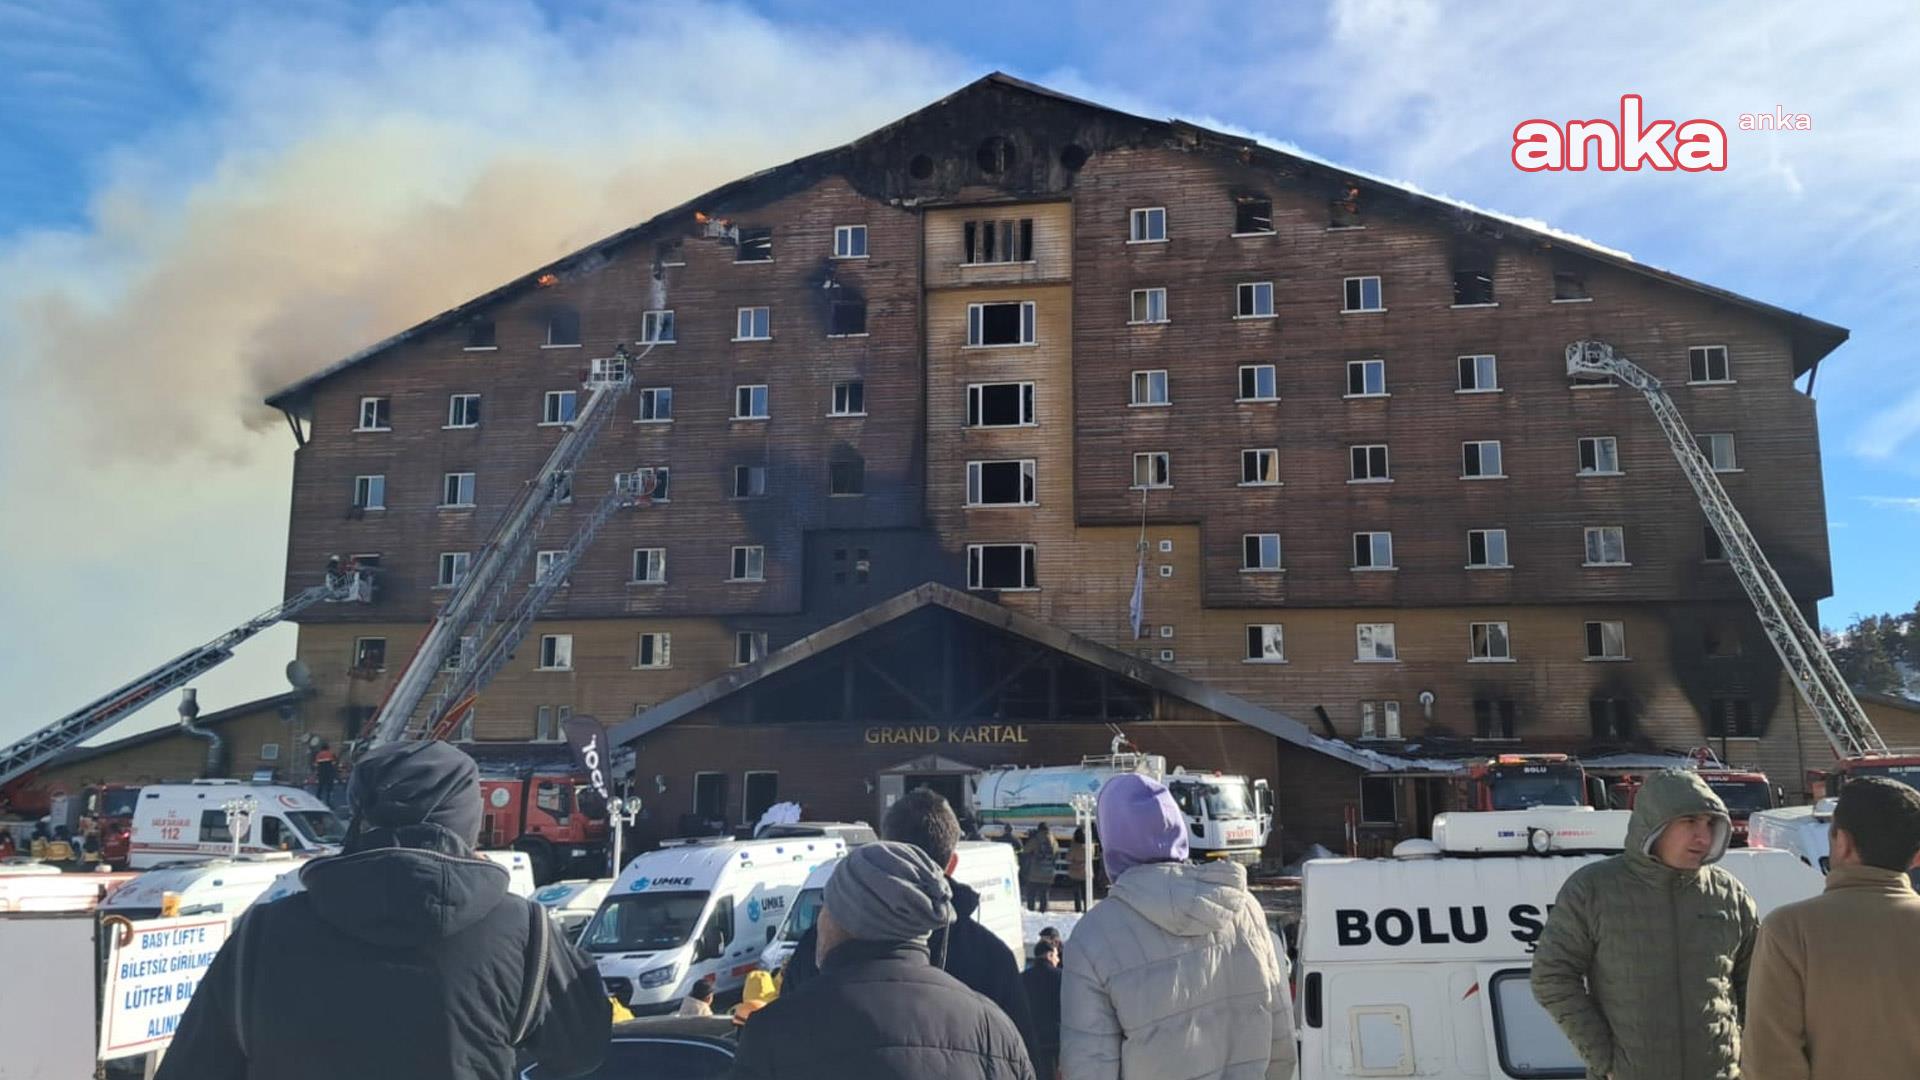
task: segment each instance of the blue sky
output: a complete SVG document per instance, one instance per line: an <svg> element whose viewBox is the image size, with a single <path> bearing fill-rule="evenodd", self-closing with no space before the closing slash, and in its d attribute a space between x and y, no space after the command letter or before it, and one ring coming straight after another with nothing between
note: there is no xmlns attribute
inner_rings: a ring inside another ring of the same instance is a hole
<svg viewBox="0 0 1920 1080"><path fill-rule="evenodd" d="M996 68L1121 108L1232 129L1511 215L1542 220L1660 266L1851 328L1854 337L1823 365L1817 385L1836 588L1822 621L1914 606L1920 586L1920 380L1912 372L1920 297L1920 83L1911 74L1920 28L1904 1L1799 4L1618 2L1601 21L1579 6L1334 0L1282 5L976 1L961 7L800 0L746 4L457 0L392 6L348 0L266 4L0 1L0 360L0 482L14 510L0 517L0 682L12 698L5 739L273 603L283 567L291 441L261 393L542 261L730 178L860 134ZM1643 94L1650 116L1720 120L1779 107L1813 116L1812 131L1734 134L1725 174L1520 174L1507 159L1516 121L1614 116L1625 92ZM209 709L278 689L293 633L266 634L202 686Z"/></svg>

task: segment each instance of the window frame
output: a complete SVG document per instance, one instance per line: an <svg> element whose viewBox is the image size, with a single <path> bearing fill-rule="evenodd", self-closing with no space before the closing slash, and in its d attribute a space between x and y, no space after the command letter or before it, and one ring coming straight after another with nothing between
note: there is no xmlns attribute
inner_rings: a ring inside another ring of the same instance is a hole
<svg viewBox="0 0 1920 1080"><path fill-rule="evenodd" d="M1284 664L1288 662L1285 654L1284 623L1254 623L1245 625L1242 662L1249 664ZM1269 644L1273 650L1269 654Z"/></svg>
<svg viewBox="0 0 1920 1080"><path fill-rule="evenodd" d="M1033 300L971 301L967 306L967 330L966 349L991 349L1028 348L1037 346L1037 301ZM1011 342L985 343L985 307L1019 306L1019 340Z"/></svg>
<svg viewBox="0 0 1920 1080"><path fill-rule="evenodd" d="M636 418L633 423L650 424L667 424L673 422L673 388L669 386L636 388ZM664 415L661 407L664 402Z"/></svg>
<svg viewBox="0 0 1920 1080"><path fill-rule="evenodd" d="M1145 287L1131 290L1130 293L1128 325L1157 325L1171 323L1168 305L1168 290L1164 287ZM1154 301L1157 294L1159 317L1154 319Z"/></svg>
<svg viewBox="0 0 1920 1080"><path fill-rule="evenodd" d="M865 463L863 458L849 457L829 462L829 477L828 494L830 498L849 498L865 496ZM850 479L853 485L852 490L840 490Z"/></svg>
<svg viewBox="0 0 1920 1080"><path fill-rule="evenodd" d="M830 409L827 415L835 418L864 417L868 415L866 408L864 379L841 379L832 383L830 391Z"/></svg>
<svg viewBox="0 0 1920 1080"><path fill-rule="evenodd" d="M974 591L1017 592L1039 591L1037 571L1037 545L1029 542L983 543L967 544L967 557L968 589ZM1020 551L1021 578L1022 584L1015 586L992 586L985 584L985 551L989 548L1011 548Z"/></svg>
<svg viewBox="0 0 1920 1080"><path fill-rule="evenodd" d="M384 636L356 636L353 640L350 668L356 671L364 671L383 672L387 670L386 657L388 639ZM363 663L368 644L378 641L379 662L370 668Z"/></svg>
<svg viewBox="0 0 1920 1080"><path fill-rule="evenodd" d="M1143 451L1133 453L1133 470L1131 476L1134 482L1130 486L1129 490L1160 490L1172 488L1173 484L1171 477L1171 455L1169 451ZM1141 470L1143 459L1147 462L1148 482L1140 482ZM1157 472L1164 477L1157 482L1152 482L1152 477ZM1153 467L1156 463L1164 467L1157 470Z"/></svg>
<svg viewBox="0 0 1920 1080"><path fill-rule="evenodd" d="M966 462L965 475L965 507L970 509L993 508L1029 508L1038 506L1037 459L1022 458L1018 459L979 459ZM1019 488L1021 500L1012 502L984 500L985 472L987 466L1017 466L1019 473Z"/></svg>
<svg viewBox="0 0 1920 1080"><path fill-rule="evenodd" d="M1343 277L1342 314L1386 312L1382 275L1356 275ZM1366 306L1368 282L1372 282L1374 306Z"/></svg>
<svg viewBox="0 0 1920 1080"><path fill-rule="evenodd" d="M1277 307L1273 280L1236 282L1236 299L1234 320L1260 320L1277 318ZM1266 300L1265 311L1260 311L1259 299L1263 289ZM1250 305L1246 301L1249 296L1254 302ZM1247 310L1249 306L1254 310Z"/></svg>
<svg viewBox="0 0 1920 1080"><path fill-rule="evenodd" d="M671 668L671 631L640 631L636 636L633 670L662 670ZM647 662L647 654L651 650L653 662Z"/></svg>
<svg viewBox="0 0 1920 1080"><path fill-rule="evenodd" d="M354 477L351 507L363 512L374 511L385 511L386 474L359 474ZM378 503L373 502L374 494L378 490Z"/></svg>
<svg viewBox="0 0 1920 1080"><path fill-rule="evenodd" d="M735 393L734 414L729 418L733 421L763 421L770 420L770 384L760 383L758 384L736 384ZM762 411L758 412L742 412L742 393L747 395L745 400L747 409L751 409L757 404Z"/></svg>
<svg viewBox="0 0 1920 1080"><path fill-rule="evenodd" d="M544 634L540 636L536 670L541 671L572 671L573 633Z"/></svg>
<svg viewBox="0 0 1920 1080"><path fill-rule="evenodd" d="M765 545L732 545L728 581L732 583L760 583L765 581Z"/></svg>
<svg viewBox="0 0 1920 1080"><path fill-rule="evenodd" d="M771 325L771 305L747 305L736 307L736 331L731 341L736 343L774 340ZM764 324L764 334L753 332L760 330Z"/></svg>
<svg viewBox="0 0 1920 1080"><path fill-rule="evenodd" d="M1168 229L1167 212L1164 206L1129 207L1129 221L1128 244L1144 244L1167 243L1170 238ZM1151 224L1158 220L1158 236L1151 235L1154 231Z"/></svg>
<svg viewBox="0 0 1920 1080"><path fill-rule="evenodd" d="M1737 473L1745 471L1739 466L1734 433L1714 432L1695 435L1696 443L1707 460L1712 472L1720 474ZM1723 444L1727 452L1728 463L1724 466L1720 463L1718 449Z"/></svg>
<svg viewBox="0 0 1920 1080"><path fill-rule="evenodd" d="M1584 659L1597 662L1616 662L1630 659L1626 645L1625 620L1584 620L1585 652ZM1614 628L1614 638L1619 650L1613 652L1607 651L1609 626Z"/></svg>
<svg viewBox="0 0 1920 1080"><path fill-rule="evenodd" d="M1233 231L1229 234L1231 238L1242 238L1277 235L1272 197L1263 196L1234 196L1235 217ZM1238 227L1242 224L1242 210L1265 203L1268 227L1264 229L1243 230Z"/></svg>
<svg viewBox="0 0 1920 1080"><path fill-rule="evenodd" d="M1364 530L1352 532L1352 560L1350 570L1356 572L1371 572L1394 571L1398 569L1394 559L1394 548L1391 530ZM1366 563L1361 561L1363 537L1364 538ZM1386 561L1382 563L1378 561L1382 554L1383 543Z"/></svg>
<svg viewBox="0 0 1920 1080"><path fill-rule="evenodd" d="M1499 381L1497 354L1476 354L1458 354L1456 361L1456 394L1490 394L1502 392L1504 388ZM1486 361L1491 374L1492 386L1480 386L1481 362ZM1463 378L1470 371L1472 375L1473 387L1462 385Z"/></svg>
<svg viewBox="0 0 1920 1080"><path fill-rule="evenodd" d="M744 500L763 498L768 495L768 466L764 464L736 463L732 471L731 499Z"/></svg>
<svg viewBox="0 0 1920 1080"><path fill-rule="evenodd" d="M1238 365L1238 394L1235 399L1236 403L1266 403L1277 402L1281 400L1278 389L1277 364L1265 363ZM1246 396L1249 373L1253 378L1253 389L1257 392L1259 388L1259 375L1263 370L1267 373L1271 382L1272 392L1270 396Z"/></svg>
<svg viewBox="0 0 1920 1080"><path fill-rule="evenodd" d="M869 258L869 228L867 224L835 225L833 243L833 258L837 260L853 260ZM854 239L857 235L859 251L854 251Z"/></svg>
<svg viewBox="0 0 1920 1080"><path fill-rule="evenodd" d="M472 471L443 472L441 499L437 509L471 509L475 507L477 496L477 473ZM457 496L463 493L469 497L463 501L451 501L447 498L450 492Z"/></svg>
<svg viewBox="0 0 1920 1080"><path fill-rule="evenodd" d="M638 343L644 345L668 345L677 344L677 323L673 309L647 309L642 312L641 335ZM660 335L664 328L665 336Z"/></svg>
<svg viewBox="0 0 1920 1080"><path fill-rule="evenodd" d="M1632 566L1626 554L1624 526L1584 526L1583 531L1585 560L1582 567L1609 567ZM1595 551L1595 536L1600 537L1599 551L1602 556L1606 553L1606 536L1609 533L1617 534L1620 559L1616 561L1595 561L1592 557Z"/></svg>
<svg viewBox="0 0 1920 1080"><path fill-rule="evenodd" d="M552 565L567 554L566 549L542 549L536 551L533 574L533 583L540 584L552 573ZM570 585L570 580L563 580L559 586L565 588Z"/></svg>
<svg viewBox="0 0 1920 1080"><path fill-rule="evenodd" d="M1384 444L1349 444L1349 484L1381 484L1393 482L1389 445ZM1363 451L1364 455L1360 460L1365 462L1364 476L1355 475L1355 451ZM1379 475L1373 474L1374 451L1378 451L1382 469Z"/></svg>
<svg viewBox="0 0 1920 1080"><path fill-rule="evenodd" d="M457 392L449 395L447 424L443 425L443 430L465 430L479 427L481 420L481 394L477 392ZM470 414L471 419L460 419Z"/></svg>
<svg viewBox="0 0 1920 1080"><path fill-rule="evenodd" d="M1343 398L1350 399L1391 397L1391 393L1387 388L1385 362L1384 358L1369 358L1346 361L1347 385ZM1365 389L1368 382L1366 376L1369 371L1377 371L1379 390L1373 391ZM1353 388L1356 366L1361 373L1361 390L1356 392Z"/></svg>
<svg viewBox="0 0 1920 1080"><path fill-rule="evenodd" d="M464 581L471 568L472 556L471 551L440 552L437 567L435 588L450 589L459 587ZM452 573L447 572L451 566Z"/></svg>
<svg viewBox="0 0 1920 1080"><path fill-rule="evenodd" d="M1281 535L1277 532L1243 533L1241 538L1242 544L1242 559L1240 569L1241 573L1285 573L1284 547ZM1267 557L1270 540L1273 563L1268 566ZM1253 561L1249 563L1249 555L1253 555Z"/></svg>
<svg viewBox="0 0 1920 1080"><path fill-rule="evenodd" d="M563 426L577 422L579 405L577 390L549 390L543 392L542 418L536 426ZM569 407L562 409L555 408L555 403L570 402ZM558 414L565 414L559 419L547 419Z"/></svg>
<svg viewBox="0 0 1920 1080"><path fill-rule="evenodd" d="M1505 460L1501 439L1487 440L1466 440L1461 443L1461 480L1499 480L1509 478L1504 471ZM1485 470L1489 446L1493 447L1492 455L1498 468L1496 472L1470 471L1470 448L1474 451L1471 456L1473 470Z"/></svg>
<svg viewBox="0 0 1920 1080"><path fill-rule="evenodd" d="M545 328L545 339L540 348L547 349L581 348L583 339L582 321L578 312L570 309L555 310L547 316ZM556 330L565 326L571 319L572 341L556 340Z"/></svg>
<svg viewBox="0 0 1920 1080"><path fill-rule="evenodd" d="M390 432L392 428L391 406L392 400L390 395L362 396L359 400L359 412L355 432ZM370 407L373 424L368 424Z"/></svg>
<svg viewBox="0 0 1920 1080"><path fill-rule="evenodd" d="M733 261L735 265L771 263L775 260L774 245L774 231L772 227L761 226L750 228L739 228L735 236L735 257ZM747 246L750 241L758 251L763 241L766 253L765 258L741 258L747 251Z"/></svg>
<svg viewBox="0 0 1920 1080"><path fill-rule="evenodd" d="M1276 487L1283 486L1283 482L1280 478L1279 461L1277 447L1256 447L1241 449L1241 475L1237 487ZM1248 480L1250 459L1256 463L1253 471L1256 477L1264 475L1271 478ZM1271 468L1262 469L1257 464L1262 461L1269 463Z"/></svg>
<svg viewBox="0 0 1920 1080"><path fill-rule="evenodd" d="M1482 620L1469 622L1470 663L1508 663L1515 662L1512 649L1510 623L1505 620ZM1496 651L1495 645L1501 647Z"/></svg>
<svg viewBox="0 0 1920 1080"><path fill-rule="evenodd" d="M770 653L768 630L736 630L733 660L733 666L742 667L764 660ZM743 654L742 645L747 648Z"/></svg>
<svg viewBox="0 0 1920 1080"><path fill-rule="evenodd" d="M626 584L656 586L665 585L667 568L666 547L642 547L632 549L630 564L630 578ZM644 558L646 576L641 576L642 562ZM658 573L654 575L656 568Z"/></svg>
<svg viewBox="0 0 1920 1080"><path fill-rule="evenodd" d="M1508 530L1503 527L1468 529L1468 555L1465 569L1472 570L1495 569L1512 569L1508 539ZM1483 554L1491 556L1493 544L1492 538L1497 533L1499 537L1499 545L1503 558L1500 562L1485 561L1477 563L1473 561L1473 547L1476 536L1480 538Z"/></svg>
<svg viewBox="0 0 1920 1080"><path fill-rule="evenodd" d="M1620 456L1617 436L1603 435L1577 437L1577 451L1579 466L1576 475L1586 477L1619 476L1624 475L1624 471L1620 467ZM1613 469L1602 469L1598 467L1602 457L1601 450L1603 446L1610 448ZM1595 467L1591 469L1586 468L1588 445L1592 444Z"/></svg>
<svg viewBox="0 0 1920 1080"><path fill-rule="evenodd" d="M1162 408L1171 406L1169 369L1139 369L1131 372L1128 408ZM1156 382L1161 393L1159 400L1154 400L1152 392ZM1143 399L1141 393L1144 384L1148 395Z"/></svg>
<svg viewBox="0 0 1920 1080"><path fill-rule="evenodd" d="M1724 344L1688 346L1688 386L1722 385L1731 384L1737 381L1732 374L1730 348ZM1722 372L1721 377L1713 378L1713 353L1718 350ZM1696 369L1694 358L1696 353L1701 354L1701 365Z"/></svg>
<svg viewBox="0 0 1920 1080"><path fill-rule="evenodd" d="M1014 381L1010 382L985 382L968 384L967 415L963 427L992 429L999 428L1038 427L1037 414L1036 383L1032 381ZM1016 410L1022 418L1013 424L983 423L985 412L985 394L988 387L1015 387L1018 401Z"/></svg>
<svg viewBox="0 0 1920 1080"><path fill-rule="evenodd" d="M1400 663L1397 647L1397 624L1393 622L1378 623L1355 623L1356 663ZM1373 656L1361 655L1365 647L1363 641L1371 637ZM1384 627L1384 644L1388 655L1380 655L1383 642L1381 631Z"/></svg>

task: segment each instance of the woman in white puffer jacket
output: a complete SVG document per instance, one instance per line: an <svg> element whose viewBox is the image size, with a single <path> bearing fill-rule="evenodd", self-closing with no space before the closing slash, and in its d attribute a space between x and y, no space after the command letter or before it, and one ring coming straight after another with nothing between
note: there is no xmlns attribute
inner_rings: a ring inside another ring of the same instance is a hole
<svg viewBox="0 0 1920 1080"><path fill-rule="evenodd" d="M1112 889L1073 929L1066 951L1061 1011L1061 1076L1066 1080L1285 1080L1293 1074L1296 1056L1285 962L1278 958L1260 906L1247 888L1244 868L1233 862L1188 863L1187 823L1165 787L1146 776L1131 774L1110 779L1100 792L1097 813L1098 835Z"/></svg>

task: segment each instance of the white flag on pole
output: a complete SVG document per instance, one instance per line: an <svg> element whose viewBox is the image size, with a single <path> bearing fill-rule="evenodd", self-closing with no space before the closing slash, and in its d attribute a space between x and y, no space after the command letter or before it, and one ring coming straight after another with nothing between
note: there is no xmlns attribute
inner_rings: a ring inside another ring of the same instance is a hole
<svg viewBox="0 0 1920 1080"><path fill-rule="evenodd" d="M1142 547L1136 569L1136 576L1129 604L1129 614L1133 635L1136 640L1140 638L1144 614L1144 581L1145 551Z"/></svg>

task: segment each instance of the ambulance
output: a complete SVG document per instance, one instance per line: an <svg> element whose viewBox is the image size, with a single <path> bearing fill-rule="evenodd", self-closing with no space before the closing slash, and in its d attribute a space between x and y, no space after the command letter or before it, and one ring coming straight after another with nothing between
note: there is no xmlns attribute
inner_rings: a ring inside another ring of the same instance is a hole
<svg viewBox="0 0 1920 1080"><path fill-rule="evenodd" d="M190 783L149 785L141 788L135 807L128 859L131 869L142 870L176 862L199 861L229 856L234 853L224 803L250 797L257 807L240 844L240 854L283 852L295 855L337 854L346 830L330 808L304 790L287 786L250 784L232 780L197 780Z"/></svg>
<svg viewBox="0 0 1920 1080"><path fill-rule="evenodd" d="M846 853L846 843L836 836L747 841L699 840L642 854L627 865L580 936L579 945L593 955L608 992L640 1016L672 1012L698 979L711 978L718 997L739 991L815 868Z"/></svg>
<svg viewBox="0 0 1920 1080"><path fill-rule="evenodd" d="M262 899L284 877L290 877L305 860L283 851L203 860L144 871L109 895L100 906L100 912L138 920L160 918L164 899L170 893L177 896L179 916L221 914L230 924L255 902Z"/></svg>
<svg viewBox="0 0 1920 1080"><path fill-rule="evenodd" d="M507 893L532 900L535 893L535 880L532 861L527 853L519 851L483 850L473 852L474 857L493 862L509 874ZM259 902L270 902L291 894L304 891L305 886L299 875L302 865L307 860L303 859L277 877L266 893L259 898Z"/></svg>
<svg viewBox="0 0 1920 1080"><path fill-rule="evenodd" d="M1389 859L1317 859L1305 863L1296 996L1302 1080L1389 1076L1487 1080L1585 1076L1584 1064L1530 991L1531 956L1562 883L1575 871L1621 849L1627 812L1544 808L1500 813L1447 813L1435 818L1434 840L1404 840ZM1742 881L1763 917L1777 906L1815 896L1823 887L1819 873L1784 851L1730 850L1719 864Z"/></svg>
<svg viewBox="0 0 1920 1080"><path fill-rule="evenodd" d="M574 879L552 883L538 889L533 895L533 900L545 907L570 941L577 940L579 933L592 918L614 883L614 878Z"/></svg>
<svg viewBox="0 0 1920 1080"><path fill-rule="evenodd" d="M955 848L958 858L952 878L976 890L981 900L973 918L994 933L1020 959L1025 950L1018 878L1018 852L1008 844L984 841L963 841ZM820 865L810 874L775 936L760 955L760 967L776 972L785 966L803 936L815 925L823 901L825 884L841 860L837 858Z"/></svg>
<svg viewBox="0 0 1920 1080"><path fill-rule="evenodd" d="M22 862L18 863L0 863L0 913L92 910L116 889L134 876L121 872L62 872L59 868L39 863Z"/></svg>

